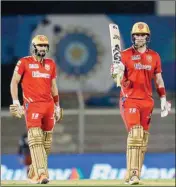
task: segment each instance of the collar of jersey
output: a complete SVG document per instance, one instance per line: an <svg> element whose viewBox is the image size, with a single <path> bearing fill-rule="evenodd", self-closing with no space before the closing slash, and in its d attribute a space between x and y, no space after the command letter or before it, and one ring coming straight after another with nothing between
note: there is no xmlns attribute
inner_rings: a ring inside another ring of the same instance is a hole
<svg viewBox="0 0 176 187"><path fill-rule="evenodd" d="M37 61L35 57L33 56L32 56L35 62L43 64L42 63L44 62L44 57L41 62Z"/></svg>
<svg viewBox="0 0 176 187"><path fill-rule="evenodd" d="M143 53L141 53L134 48L134 46L130 47L132 48L132 52L136 54L142 55L148 52L149 50L149 48L147 47L145 52Z"/></svg>

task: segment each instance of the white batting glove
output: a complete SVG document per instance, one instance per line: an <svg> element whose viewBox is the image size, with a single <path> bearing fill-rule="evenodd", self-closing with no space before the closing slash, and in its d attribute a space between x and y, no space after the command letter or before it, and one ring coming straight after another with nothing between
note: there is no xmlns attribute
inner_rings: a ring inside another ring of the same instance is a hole
<svg viewBox="0 0 176 187"><path fill-rule="evenodd" d="M63 108L60 108L60 106L57 106L55 105L54 117L56 122L60 122L62 120L63 116Z"/></svg>
<svg viewBox="0 0 176 187"><path fill-rule="evenodd" d="M170 110L171 112L171 103L166 100L166 97L162 97L160 98L161 104L161 117L166 117L168 114Z"/></svg>
<svg viewBox="0 0 176 187"><path fill-rule="evenodd" d="M111 66L111 70L110 68L111 75L115 82L116 82L119 87L120 85L120 83L123 78L125 67L123 63L121 62L119 63L113 63Z"/></svg>
<svg viewBox="0 0 176 187"><path fill-rule="evenodd" d="M10 105L9 109L10 107L10 112L12 115L13 116L17 117L18 118L22 118L22 117L24 114L24 109L22 105L21 107L19 100L13 100L13 104L11 105Z"/></svg>

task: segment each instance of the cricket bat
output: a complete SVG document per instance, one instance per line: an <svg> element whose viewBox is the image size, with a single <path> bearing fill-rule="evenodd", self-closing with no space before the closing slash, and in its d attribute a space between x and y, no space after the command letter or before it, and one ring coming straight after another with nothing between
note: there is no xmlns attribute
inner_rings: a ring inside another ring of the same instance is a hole
<svg viewBox="0 0 176 187"><path fill-rule="evenodd" d="M111 43L112 58L112 62L115 63L120 63L121 61L121 44L120 33L119 28L117 24L111 24L113 23L109 24L110 37ZM120 83L121 79L122 76L123 78L123 73L121 76L120 74L118 78L117 76L117 87L121 87Z"/></svg>

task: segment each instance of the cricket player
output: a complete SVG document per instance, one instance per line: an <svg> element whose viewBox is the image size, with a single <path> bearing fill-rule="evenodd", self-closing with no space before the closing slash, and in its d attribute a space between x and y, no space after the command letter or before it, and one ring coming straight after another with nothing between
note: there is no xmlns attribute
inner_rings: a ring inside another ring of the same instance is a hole
<svg viewBox="0 0 176 187"><path fill-rule="evenodd" d="M56 79L57 75L56 70L56 65L54 61L49 58L45 58L46 53L49 51L49 42L47 37L43 35L38 35L33 38L31 45L31 50L32 56L23 57L18 61L13 74L10 86L11 94L14 103L10 107L10 111L13 116L20 118L24 115L25 116L26 124L28 135L28 142L31 156L32 160L29 171L28 176L30 182L35 183L45 184L49 182L49 179L47 167L47 156L50 152L51 147L53 130L55 121L60 121L62 118L62 109L60 108L58 90L56 83ZM21 107L18 97L18 84L22 78L22 83L23 99L24 103Z"/></svg>
<svg viewBox="0 0 176 187"><path fill-rule="evenodd" d="M151 33L149 27L146 23L142 22L138 22L133 25L131 33L132 47L122 51L121 56L122 63L116 64L112 64L111 69L111 75L117 83L117 79L121 78L119 75L123 74L123 77L121 81L120 106L121 115L125 124L128 133L127 142L127 171L125 179L125 183L132 184L139 184L140 180L141 169L143 164L145 152L147 151L148 140L151 117L154 106L154 101L152 97L152 80L154 80L157 92L160 98L161 104L161 117L166 117L171 109L171 104L167 101L166 96L166 92L162 75L161 61L160 57L158 53L148 48L148 44L150 40Z"/></svg>

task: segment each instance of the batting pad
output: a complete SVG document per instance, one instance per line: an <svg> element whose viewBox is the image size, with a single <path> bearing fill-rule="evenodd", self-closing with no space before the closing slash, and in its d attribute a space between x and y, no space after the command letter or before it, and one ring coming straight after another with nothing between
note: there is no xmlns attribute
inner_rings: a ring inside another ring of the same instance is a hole
<svg viewBox="0 0 176 187"><path fill-rule="evenodd" d="M140 168L142 164L141 165L142 157L142 152L143 140L144 130L143 132L143 127L139 125L136 125L132 127L128 135L127 142L127 167L129 178L130 178L134 176L140 177Z"/></svg>
<svg viewBox="0 0 176 187"><path fill-rule="evenodd" d="M47 166L48 158L47 158L51 151L52 138L53 132L51 131L43 131L43 134L44 146L46 153L46 168ZM49 179L49 174L47 171L47 176Z"/></svg>
<svg viewBox="0 0 176 187"><path fill-rule="evenodd" d="M144 160L145 154L147 150L148 140L149 136L149 132L144 130L143 141L142 151L141 162L140 161L141 165L140 168L140 172L141 174L142 167Z"/></svg>
<svg viewBox="0 0 176 187"><path fill-rule="evenodd" d="M148 141L149 137L149 132L144 130L143 143L143 149L142 147L143 152L146 152L147 150Z"/></svg>
<svg viewBox="0 0 176 187"><path fill-rule="evenodd" d="M34 171L35 176L39 178L42 175L40 174L45 174L47 173L46 160L46 152L44 148L43 141L43 133L42 129L41 129L37 127L33 128L30 128L28 131L28 140L31 156L32 160L32 164Z"/></svg>
<svg viewBox="0 0 176 187"><path fill-rule="evenodd" d="M52 136L53 132L51 131L43 131L43 135L44 145L45 150L47 155L50 153L51 149L52 140Z"/></svg>

